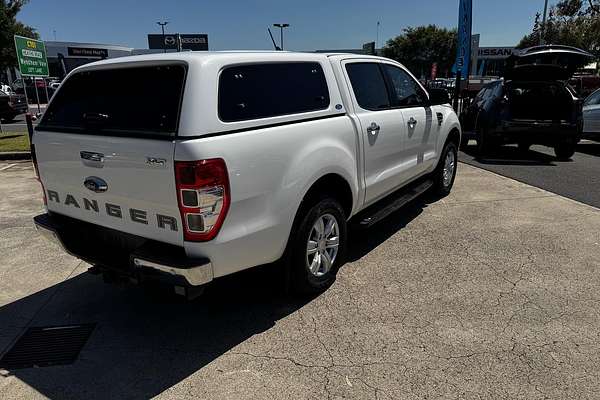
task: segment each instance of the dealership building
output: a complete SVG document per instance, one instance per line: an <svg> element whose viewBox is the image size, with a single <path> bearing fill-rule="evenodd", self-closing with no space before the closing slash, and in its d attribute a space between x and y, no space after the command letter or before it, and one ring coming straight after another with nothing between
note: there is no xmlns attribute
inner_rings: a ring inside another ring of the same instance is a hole
<svg viewBox="0 0 600 400"><path fill-rule="evenodd" d="M96 61L109 58L113 58L132 55L134 49L130 47L106 44L49 41L48 41L45 43L48 60L49 70L50 76L61 78L76 67Z"/></svg>
<svg viewBox="0 0 600 400"><path fill-rule="evenodd" d="M148 34L148 49L138 49L126 46L110 44L52 41L45 42L50 77L62 78L75 68L95 61L132 55L195 50L204 51L208 50L208 34ZM3 81L2 76L8 83L12 83L15 79L21 78L19 72L12 68L7 68L0 76L0 81Z"/></svg>

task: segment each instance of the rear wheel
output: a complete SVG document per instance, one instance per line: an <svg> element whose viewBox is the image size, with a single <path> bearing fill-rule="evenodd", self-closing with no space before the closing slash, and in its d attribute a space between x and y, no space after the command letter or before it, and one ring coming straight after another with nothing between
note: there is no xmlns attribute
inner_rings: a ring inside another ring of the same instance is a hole
<svg viewBox="0 0 600 400"><path fill-rule="evenodd" d="M290 278L293 289L296 293L312 294L321 292L328 288L335 280L337 271L344 261L347 244L347 231L346 218L343 210L338 201L330 197L324 197L312 205L306 208L296 229L292 232L291 241L287 258L288 266L291 270Z"/></svg>
<svg viewBox="0 0 600 400"><path fill-rule="evenodd" d="M561 144L557 144L554 148L556 156L559 160L564 161L571 159L575 152L575 147L576 147L574 143L559 143Z"/></svg>
<svg viewBox="0 0 600 400"><path fill-rule="evenodd" d="M490 142L487 134L485 130L481 129L477 136L477 152L478 156L483 156L489 153L490 147Z"/></svg>
<svg viewBox="0 0 600 400"><path fill-rule="evenodd" d="M437 167L433 174L433 178L434 184L432 188L433 192L438 196L443 197L448 195L452 188L455 179L457 168L457 161L458 161L456 144L453 142L447 142L443 150L441 157Z"/></svg>

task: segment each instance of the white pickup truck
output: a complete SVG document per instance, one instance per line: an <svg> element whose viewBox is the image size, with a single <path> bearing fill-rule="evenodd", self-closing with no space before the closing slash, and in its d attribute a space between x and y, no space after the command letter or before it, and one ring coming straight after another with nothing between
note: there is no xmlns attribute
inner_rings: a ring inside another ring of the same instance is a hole
<svg viewBox="0 0 600 400"><path fill-rule="evenodd" d="M352 221L363 226L371 226L427 189L442 196L448 194L454 182L462 128L445 92L425 90L403 65L385 58L358 55L273 52L190 52L117 58L89 64L71 72L53 98L33 136L32 153L48 212L34 218L39 231L60 243L66 251L93 265L92 271L121 274L137 281L157 279L175 286L176 293L187 294L216 278L259 265L282 260L290 283L301 292L321 291L333 282L348 245L347 225Z"/></svg>

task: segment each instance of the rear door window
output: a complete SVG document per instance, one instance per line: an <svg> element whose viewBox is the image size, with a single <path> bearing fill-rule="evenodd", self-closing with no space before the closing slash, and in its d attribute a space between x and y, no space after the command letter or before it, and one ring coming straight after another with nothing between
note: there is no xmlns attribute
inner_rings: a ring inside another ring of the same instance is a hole
<svg viewBox="0 0 600 400"><path fill-rule="evenodd" d="M219 79L219 89L218 108L219 118L225 122L234 122L294 114L327 109L330 103L329 92L326 79L321 65L315 62L297 62L293 63L270 63L245 65L230 67L223 70Z"/></svg>
<svg viewBox="0 0 600 400"><path fill-rule="evenodd" d="M179 117L186 73L186 68L183 64L145 67L132 67L96 70L78 72L67 79L56 94L37 129L62 130L77 133L113 135L132 135L173 136L177 131Z"/></svg>
<svg viewBox="0 0 600 400"><path fill-rule="evenodd" d="M390 106L390 101L383 75L378 63L348 63L346 68L356 99L360 107L367 110L377 110L388 109Z"/></svg>

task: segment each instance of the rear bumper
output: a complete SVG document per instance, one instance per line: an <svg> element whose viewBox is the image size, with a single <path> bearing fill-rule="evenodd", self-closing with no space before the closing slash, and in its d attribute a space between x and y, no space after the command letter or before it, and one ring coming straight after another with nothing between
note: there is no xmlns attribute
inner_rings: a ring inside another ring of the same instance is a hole
<svg viewBox="0 0 600 400"><path fill-rule="evenodd" d="M188 286L198 286L211 282L214 276L212 264L208 258L191 258L186 256L183 248L128 235L122 242L127 242L127 246L122 246L118 249L99 240L90 244L89 233L86 229L87 237L83 238L68 218L45 213L34 217L34 224L40 234L61 247L68 253L89 263L95 265L143 280L157 280L177 285ZM108 229L95 226L95 230L113 231Z"/></svg>
<svg viewBox="0 0 600 400"><path fill-rule="evenodd" d="M522 141L526 141L535 144L554 144L567 141L572 142L577 142L581 139L582 124L545 122L541 121L516 121L504 121L493 130L489 132L491 137L500 142L505 143L514 143Z"/></svg>

